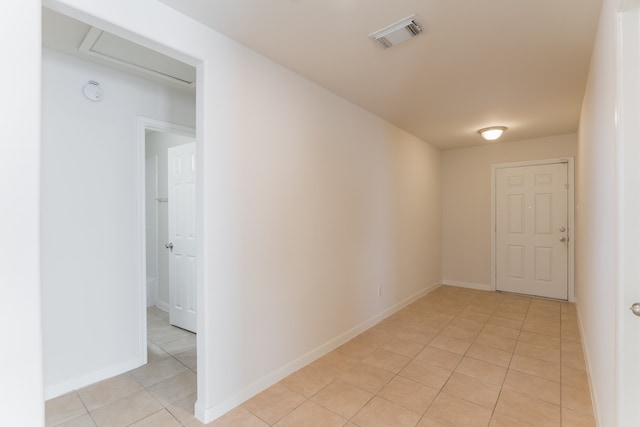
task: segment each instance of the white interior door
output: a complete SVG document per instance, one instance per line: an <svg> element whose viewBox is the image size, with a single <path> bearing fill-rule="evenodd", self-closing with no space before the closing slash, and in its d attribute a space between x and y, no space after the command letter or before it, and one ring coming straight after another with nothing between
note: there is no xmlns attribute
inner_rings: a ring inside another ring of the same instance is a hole
<svg viewBox="0 0 640 427"><path fill-rule="evenodd" d="M567 300L568 295L568 180L566 163L502 168L496 169L496 290Z"/></svg>
<svg viewBox="0 0 640 427"><path fill-rule="evenodd" d="M196 173L195 142L168 148L169 228L169 241L167 245L170 251L169 262L169 289L170 299L169 303L170 323L181 328L191 331L196 333L196 205L195 200L196 188Z"/></svg>

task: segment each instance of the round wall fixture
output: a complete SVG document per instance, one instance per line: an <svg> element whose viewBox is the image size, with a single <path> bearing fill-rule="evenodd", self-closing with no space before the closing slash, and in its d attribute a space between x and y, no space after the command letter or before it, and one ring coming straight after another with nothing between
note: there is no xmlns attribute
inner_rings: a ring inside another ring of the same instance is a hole
<svg viewBox="0 0 640 427"><path fill-rule="evenodd" d="M101 87L99 83L92 80L83 86L83 93L86 98L94 102L98 102L102 100L103 96L103 92Z"/></svg>

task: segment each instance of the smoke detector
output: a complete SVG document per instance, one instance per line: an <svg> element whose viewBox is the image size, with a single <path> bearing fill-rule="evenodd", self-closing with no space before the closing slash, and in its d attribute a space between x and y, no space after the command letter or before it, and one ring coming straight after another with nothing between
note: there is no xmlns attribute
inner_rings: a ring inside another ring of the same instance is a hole
<svg viewBox="0 0 640 427"><path fill-rule="evenodd" d="M369 37L378 43L378 44L385 49L396 45L415 37L423 31L423 27L417 19L415 14L405 18L370 34Z"/></svg>

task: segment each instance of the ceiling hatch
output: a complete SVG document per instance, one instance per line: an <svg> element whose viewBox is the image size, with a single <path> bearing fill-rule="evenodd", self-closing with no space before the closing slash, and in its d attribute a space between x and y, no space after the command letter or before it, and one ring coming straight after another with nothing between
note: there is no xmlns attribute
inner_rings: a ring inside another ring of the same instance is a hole
<svg viewBox="0 0 640 427"><path fill-rule="evenodd" d="M196 80L196 68L152 50L136 44L92 26L77 50L81 52L131 68L144 73L188 87L194 87Z"/></svg>

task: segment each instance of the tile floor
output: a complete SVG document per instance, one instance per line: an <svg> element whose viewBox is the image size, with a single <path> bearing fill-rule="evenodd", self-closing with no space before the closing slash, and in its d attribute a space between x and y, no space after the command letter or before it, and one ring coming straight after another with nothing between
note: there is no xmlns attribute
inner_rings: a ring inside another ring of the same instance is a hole
<svg viewBox="0 0 640 427"><path fill-rule="evenodd" d="M541 427L545 426L582 427L595 426L574 304L541 299L443 286L236 408L209 426L272 426L453 427ZM190 338L162 323L163 312L149 312L149 364L137 370L47 402L47 426L155 426L203 426L191 415L195 396L195 342L187 351L183 346Z"/></svg>

